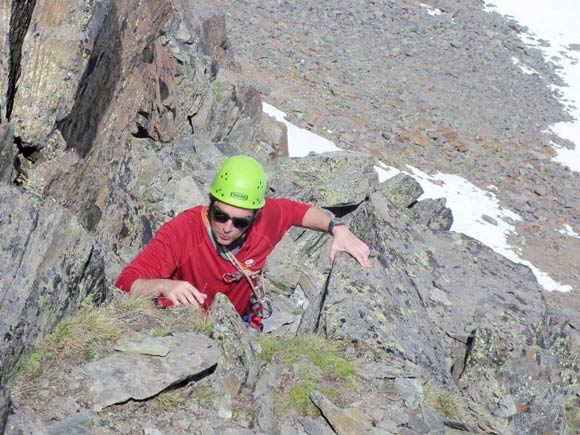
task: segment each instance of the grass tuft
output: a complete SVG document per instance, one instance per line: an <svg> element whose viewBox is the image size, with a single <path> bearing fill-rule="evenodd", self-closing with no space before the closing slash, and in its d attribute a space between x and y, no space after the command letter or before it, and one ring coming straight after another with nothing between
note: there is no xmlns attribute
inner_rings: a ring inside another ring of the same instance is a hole
<svg viewBox="0 0 580 435"><path fill-rule="evenodd" d="M298 375L299 381L291 383L286 393L277 393L276 409L284 413L290 405L303 415L319 415L319 410L311 401L309 396L312 390L317 389L329 396L335 396L341 388L353 388L356 384L352 363L340 356L345 347L344 343L334 340L328 340L318 335L296 336L278 336L270 335L259 339L261 350L260 357L264 362L280 361Z"/></svg>
<svg viewBox="0 0 580 435"><path fill-rule="evenodd" d="M41 350L44 357L48 359L53 359L56 357L69 357L82 354L89 347L94 343L108 342L116 339L121 335L121 330L118 324L118 319L107 310L98 308L88 304L83 304L79 310L58 324L54 331L44 340L41 346Z"/></svg>
<svg viewBox="0 0 580 435"><path fill-rule="evenodd" d="M444 417L447 418L463 421L468 420L468 414L464 408L464 406L460 399L455 395L447 391L436 391L431 383L429 382L423 384L423 389L425 401L428 406Z"/></svg>

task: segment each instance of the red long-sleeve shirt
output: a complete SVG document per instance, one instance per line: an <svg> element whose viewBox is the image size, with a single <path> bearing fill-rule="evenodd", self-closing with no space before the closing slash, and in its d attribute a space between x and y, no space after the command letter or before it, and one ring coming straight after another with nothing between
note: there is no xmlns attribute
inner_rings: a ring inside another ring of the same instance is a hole
<svg viewBox="0 0 580 435"><path fill-rule="evenodd" d="M229 261L221 257L209 236L202 215L204 207L199 206L184 211L161 227L151 241L121 273L114 286L128 292L136 279L170 279L187 281L207 296L205 307L210 308L217 292L224 293L230 300L240 315L245 315L250 308L249 299L252 291L247 281L243 279L229 284L224 281L224 273L235 274L237 269ZM266 198L266 202L248 231L247 237L236 257L241 264L253 271L259 271L264 267L267 257L291 226L300 225L309 206L292 200ZM172 306L171 301L161 297L158 302L163 306Z"/></svg>

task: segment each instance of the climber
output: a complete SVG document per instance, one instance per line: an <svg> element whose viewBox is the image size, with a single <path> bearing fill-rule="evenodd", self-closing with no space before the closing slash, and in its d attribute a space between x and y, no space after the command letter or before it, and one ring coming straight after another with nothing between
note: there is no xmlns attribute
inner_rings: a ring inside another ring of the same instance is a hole
<svg viewBox="0 0 580 435"><path fill-rule="evenodd" d="M262 166L255 160L246 156L235 156L225 160L216 173L210 188L209 205L188 209L163 225L151 241L121 273L114 285L132 295L156 298L160 307L184 304L196 304L207 310L211 305L217 292L225 293L243 319L256 329L260 329L262 318L271 315L271 305L266 297L262 271L267 257L292 225L330 233L333 237L330 253L331 265L337 252L346 252L356 259L363 268L370 268L369 247L353 234L341 219L332 218L320 209L288 199L265 198L266 178Z"/></svg>

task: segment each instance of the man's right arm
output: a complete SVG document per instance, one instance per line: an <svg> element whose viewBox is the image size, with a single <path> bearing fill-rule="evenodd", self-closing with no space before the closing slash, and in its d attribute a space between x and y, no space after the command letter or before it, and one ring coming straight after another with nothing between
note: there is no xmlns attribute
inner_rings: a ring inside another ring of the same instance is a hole
<svg viewBox="0 0 580 435"><path fill-rule="evenodd" d="M170 300L174 305L178 305L182 304L187 305L203 305L207 296L199 291L187 281L181 281L169 279L138 279L133 282L129 293L133 296L154 297L163 296Z"/></svg>

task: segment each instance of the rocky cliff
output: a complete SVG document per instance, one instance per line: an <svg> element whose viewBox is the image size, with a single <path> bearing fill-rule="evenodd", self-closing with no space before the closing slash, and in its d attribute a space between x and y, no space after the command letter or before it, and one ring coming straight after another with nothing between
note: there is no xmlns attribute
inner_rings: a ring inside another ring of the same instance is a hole
<svg viewBox="0 0 580 435"><path fill-rule="evenodd" d="M402 176L382 184L377 183L372 153L351 151L296 159L285 158L285 127L262 115L262 97L233 53L224 15L211 3L182 1L5 1L0 12L0 199L0 330L1 336L0 429L12 433L60 433L83 429L87 433L188 433L377 433L469 431L494 433L565 432L579 423L573 411L578 405L580 314L576 308L553 302L538 285L529 269L506 260L475 240L449 231L453 217L442 201L416 201L422 192L412 179ZM95 305L111 300L115 275L150 239L159 225L180 211L206 199L208 182L224 156L240 153L251 154L265 163L272 196L287 196L326 208L346 218L354 232L372 247L373 268L362 272L352 259L342 255L331 268L327 260L328 236L294 228L270 258L268 276L276 313L266 326L281 344L291 336L310 337L313 332L346 344L341 355L357 367L351 375L326 380L320 364L303 371L300 360L288 366L276 359L263 360L268 342L249 334L225 299L216 304L210 338L190 335L166 324L158 335L138 321L125 319L124 326L144 333L130 343L105 346L83 354L87 358L45 368L45 376L16 375L50 332L88 299ZM306 393L318 411L273 409L279 395L292 395L292 385L310 385ZM151 398L175 389L192 393L169 409L155 408ZM136 352L147 357L118 356L135 342L147 343L167 365L150 367L152 350ZM158 384L155 373L176 369L179 375ZM191 366L171 365L176 353L194 361ZM118 373L133 377L138 366L143 377L119 384ZM11 382L19 392L13 404L6 385ZM203 387L214 392L212 401L202 401ZM33 394L22 393L22 382L33 385ZM198 352L182 343L196 343ZM398 5L392 4L386 10L395 13Z"/></svg>

